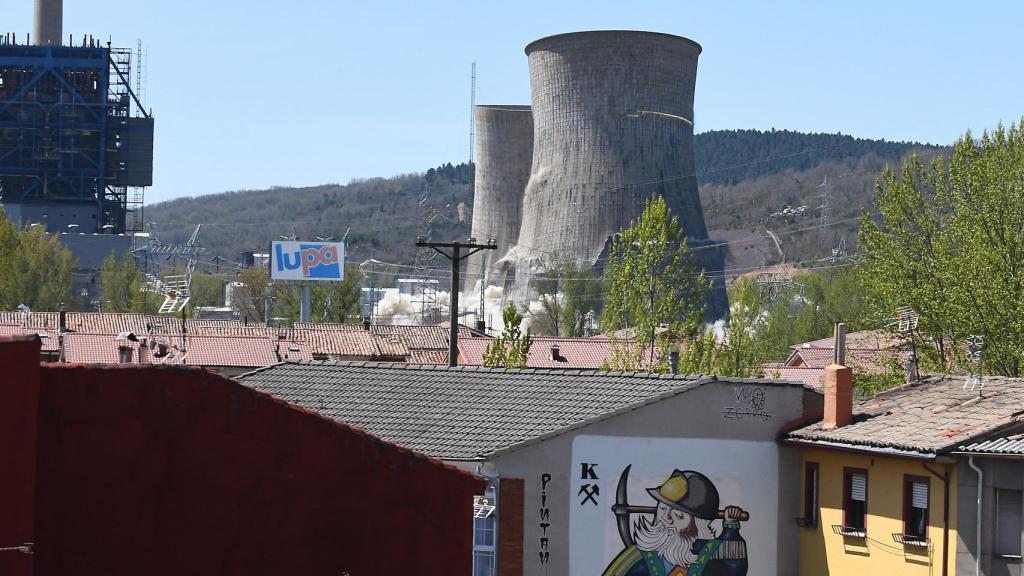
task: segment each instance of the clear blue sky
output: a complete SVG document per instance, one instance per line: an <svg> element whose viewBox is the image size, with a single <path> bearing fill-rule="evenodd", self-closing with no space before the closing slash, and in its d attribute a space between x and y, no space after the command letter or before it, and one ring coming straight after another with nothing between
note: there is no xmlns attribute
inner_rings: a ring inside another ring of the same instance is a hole
<svg viewBox="0 0 1024 576"><path fill-rule="evenodd" d="M131 48L141 37L148 54L146 99L156 118L155 185L147 192L147 203L183 196L278 185L309 185L420 171L442 163L465 161L468 156L470 61L478 62L477 103L529 103L528 67L522 47L536 38L556 33L592 29L643 29L686 36L702 44L695 105L697 131L734 128L781 129L849 134L862 137L949 143L969 128L978 131L1024 116L1024 82L1020 24L1024 19L1024 3L1005 1L860 2L584 1L461 2L169 0L65 0L64 35L89 33ZM32 0L3 0L2 28L22 34L31 30Z"/></svg>

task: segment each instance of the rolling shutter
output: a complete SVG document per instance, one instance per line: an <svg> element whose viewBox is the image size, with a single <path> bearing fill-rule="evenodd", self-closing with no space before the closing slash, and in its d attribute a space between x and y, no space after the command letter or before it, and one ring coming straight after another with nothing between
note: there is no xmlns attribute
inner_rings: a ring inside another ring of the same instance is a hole
<svg viewBox="0 0 1024 576"><path fill-rule="evenodd" d="M867 478L865 474L855 473L851 475L851 489L850 498L855 501L866 502Z"/></svg>
<svg viewBox="0 0 1024 576"><path fill-rule="evenodd" d="M911 494L911 503L912 507L922 509L928 509L928 483L913 481L912 483Z"/></svg>

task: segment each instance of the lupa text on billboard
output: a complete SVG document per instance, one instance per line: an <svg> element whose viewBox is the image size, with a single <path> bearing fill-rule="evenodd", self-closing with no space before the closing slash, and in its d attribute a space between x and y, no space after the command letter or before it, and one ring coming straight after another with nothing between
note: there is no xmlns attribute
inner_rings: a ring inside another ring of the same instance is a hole
<svg viewBox="0 0 1024 576"><path fill-rule="evenodd" d="M272 241L270 266L272 280L296 280L339 281L344 279L344 257L345 251L343 243L330 242Z"/></svg>

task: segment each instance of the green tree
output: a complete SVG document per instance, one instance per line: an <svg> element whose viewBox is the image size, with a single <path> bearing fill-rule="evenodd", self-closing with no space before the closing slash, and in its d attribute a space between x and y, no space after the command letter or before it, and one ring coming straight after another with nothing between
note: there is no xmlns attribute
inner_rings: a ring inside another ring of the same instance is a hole
<svg viewBox="0 0 1024 576"><path fill-rule="evenodd" d="M541 309L539 313L533 315L531 327L540 333L557 336L579 337L587 335L588 323L592 314L596 314L600 307L602 284L592 267L569 258L555 255L544 262L544 275L535 277L534 283Z"/></svg>
<svg viewBox="0 0 1024 576"><path fill-rule="evenodd" d="M250 267L239 272L235 279L242 284L235 290L233 306L244 316L257 322L267 322L265 315L265 300L271 287L268 267Z"/></svg>
<svg viewBox="0 0 1024 576"><path fill-rule="evenodd" d="M612 338L613 354L608 367L619 370L636 370L642 368L654 371L666 371L668 367L668 352L674 340L693 341L703 338L705 296L711 284L697 270L676 216L671 214L663 197L653 197L647 201L642 215L636 219L613 240L605 273L607 299L601 317L602 330Z"/></svg>
<svg viewBox="0 0 1024 576"><path fill-rule="evenodd" d="M358 265L346 265L344 280L335 282L324 282L316 283L311 286L311 322L348 323L361 321L360 312L361 289L362 285ZM301 317L301 288L298 284L280 283L275 286L275 293L280 305L281 312L286 316L296 321Z"/></svg>
<svg viewBox="0 0 1024 576"><path fill-rule="evenodd" d="M0 276L0 308L11 309L22 303L36 310L56 310L62 305L71 301L71 274L75 265L70 251L62 245L56 235L47 235L42 226L31 226L19 231L0 208L0 267L4 271Z"/></svg>
<svg viewBox="0 0 1024 576"><path fill-rule="evenodd" d="M145 283L145 279L131 254L124 253L119 255L113 251L104 261L100 270L99 282L100 286L99 297L103 304L102 310L112 312L149 312L145 309L146 299L142 289ZM160 298L158 295L151 295L148 299L155 305Z"/></svg>
<svg viewBox="0 0 1024 576"><path fill-rule="evenodd" d="M912 306L920 315L918 327L933 345L920 347L922 359L950 369L955 363L964 367L964 344L972 333L985 336L983 358L984 369L1002 375L1019 377L1024 356L1024 217L1024 186L1020 183L1024 165L1024 134L1019 124L1005 128L1001 126L976 141L969 132L955 143L949 162L939 158L926 167L915 156L903 164L902 172L886 169L878 185L875 206L879 217L862 216L860 239L865 276L871 297L889 309L902 305Z"/></svg>
<svg viewBox="0 0 1024 576"><path fill-rule="evenodd" d="M526 368L529 351L532 344L532 339L529 327L524 334L521 329L523 317L516 309L515 305L510 302L502 311L503 323L503 330L501 335L489 344L484 351L483 360L484 366L491 367Z"/></svg>
<svg viewBox="0 0 1024 576"><path fill-rule="evenodd" d="M219 307L224 306L225 296L224 288L226 283L225 277L218 274L210 274L202 272L193 272L191 276L190 287L190 298L189 305L192 309L199 307Z"/></svg>

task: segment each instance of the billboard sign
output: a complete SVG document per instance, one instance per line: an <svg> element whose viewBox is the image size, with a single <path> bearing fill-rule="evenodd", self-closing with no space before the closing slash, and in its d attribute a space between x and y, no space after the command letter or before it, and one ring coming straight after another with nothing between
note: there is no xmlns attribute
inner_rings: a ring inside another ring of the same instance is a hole
<svg viewBox="0 0 1024 576"><path fill-rule="evenodd" d="M270 270L272 280L340 281L344 279L344 265L345 247L343 243L335 242L273 241L271 247Z"/></svg>

